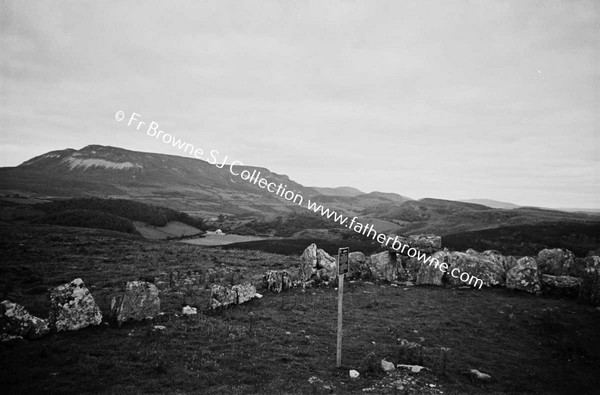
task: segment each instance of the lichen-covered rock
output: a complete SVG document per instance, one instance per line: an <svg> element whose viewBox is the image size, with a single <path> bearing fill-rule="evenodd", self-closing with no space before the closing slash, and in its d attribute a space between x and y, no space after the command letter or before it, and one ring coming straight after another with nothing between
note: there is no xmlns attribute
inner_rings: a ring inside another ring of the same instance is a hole
<svg viewBox="0 0 600 395"><path fill-rule="evenodd" d="M422 263L423 262L416 257L411 258L407 256L398 255L398 257L402 262L404 267L407 274L407 280L416 282Z"/></svg>
<svg viewBox="0 0 600 395"><path fill-rule="evenodd" d="M112 299L111 304L110 319L114 321L120 325L124 322L129 321L140 321L149 318L153 318L160 313L160 303L159 292L156 286L151 283L143 281L131 281L126 284L124 293Z"/></svg>
<svg viewBox="0 0 600 395"><path fill-rule="evenodd" d="M362 252L350 252L348 256L349 266L349 272L346 278L353 279L368 279L371 277L371 273L369 265L365 256Z"/></svg>
<svg viewBox="0 0 600 395"><path fill-rule="evenodd" d="M585 272L583 275L579 295L580 299L595 306L600 306L600 256L589 256L585 258L586 266Z"/></svg>
<svg viewBox="0 0 600 395"><path fill-rule="evenodd" d="M214 309L244 303L252 299L257 295L255 286L248 284L239 284L232 287L227 287L216 284L211 287L211 298L209 308Z"/></svg>
<svg viewBox="0 0 600 395"><path fill-rule="evenodd" d="M301 282L305 283L310 282L315 284L318 283L327 283L337 278L337 263L335 258L331 257L328 253L321 249L318 249L314 243L307 247L301 256L301 262L299 270L299 277Z"/></svg>
<svg viewBox="0 0 600 395"><path fill-rule="evenodd" d="M254 298L256 294L256 289L253 285L249 284L239 284L232 287L232 289L237 295L236 304L241 304L246 302Z"/></svg>
<svg viewBox="0 0 600 395"><path fill-rule="evenodd" d="M457 252L450 253L449 264L450 268L448 270L450 274L448 277L450 284L457 285L461 285L465 284L461 279L452 275L452 270L455 268L459 269L460 273L454 271L455 275L459 276L463 273L467 273L471 276L481 280L485 286L501 286L505 285L506 272L501 259L497 256L489 257L470 249L467 253ZM477 279L469 282L476 287L481 287L481 283L477 284Z"/></svg>
<svg viewBox="0 0 600 395"><path fill-rule="evenodd" d="M543 293L556 295L567 296L573 297L578 296L580 287L583 279L579 278L570 276L555 276L543 274L541 279L542 281L542 287Z"/></svg>
<svg viewBox="0 0 600 395"><path fill-rule="evenodd" d="M312 276L316 273L317 261L317 246L313 243L305 249L303 253L300 258L301 262L299 272L300 280L304 282L310 280Z"/></svg>
<svg viewBox="0 0 600 395"><path fill-rule="evenodd" d="M557 248L555 249L544 249L539 252L536 260L538 265L538 269L541 274L547 274L555 276L560 276L569 274L574 266L574 254L570 251Z"/></svg>
<svg viewBox="0 0 600 395"><path fill-rule="evenodd" d="M321 249L317 249L317 262L316 266L317 272L317 281L328 282L334 280L337 276L337 263L335 258L331 257L328 253Z"/></svg>
<svg viewBox="0 0 600 395"><path fill-rule="evenodd" d="M412 235L408 236L408 245L413 248L425 253L431 254L442 249L442 237L432 234L419 234L417 235Z"/></svg>
<svg viewBox="0 0 600 395"><path fill-rule="evenodd" d="M370 267L371 277L376 280L383 280L391 282L398 280L399 276L403 278L407 277L406 272L397 258L396 254L389 251L383 251L383 252L376 254L370 256Z"/></svg>
<svg viewBox="0 0 600 395"><path fill-rule="evenodd" d="M6 300L0 303L0 333L7 335L7 339L11 337L24 337L30 339L37 339L49 333L50 329L47 320L36 317L32 315L21 305Z"/></svg>
<svg viewBox="0 0 600 395"><path fill-rule="evenodd" d="M236 304L237 298L237 292L228 287L222 286L223 285L214 284L211 288L211 297L210 308L214 309L220 307L225 307Z"/></svg>
<svg viewBox="0 0 600 395"><path fill-rule="evenodd" d="M412 264L418 265L419 269L416 276L416 285L437 285L439 286L443 284L443 278L445 273L440 270L440 267L429 263L425 264L419 260L418 262ZM434 254L433 257L434 257L438 254ZM414 261L416 258L413 258Z"/></svg>
<svg viewBox="0 0 600 395"><path fill-rule="evenodd" d="M518 259L517 257L508 255L504 255L499 252L495 250L485 250L480 255L485 258L496 262L500 264L503 268L505 272L511 269L515 266Z"/></svg>
<svg viewBox="0 0 600 395"><path fill-rule="evenodd" d="M280 271L269 271L265 274L263 279L265 287L269 290L278 293L291 289L293 286L293 281L291 276L285 269Z"/></svg>
<svg viewBox="0 0 600 395"><path fill-rule="evenodd" d="M49 322L51 327L58 332L63 331L72 331L81 329L91 325L99 325L102 320L102 314L94 299L80 278L78 278L69 283L61 285L55 288L50 294L51 304Z"/></svg>
<svg viewBox="0 0 600 395"><path fill-rule="evenodd" d="M517 264L507 272L506 279L506 284L507 288L512 289L524 290L525 291L534 294L540 294L541 290L541 285L539 272L536 260L531 257L523 257L517 261Z"/></svg>

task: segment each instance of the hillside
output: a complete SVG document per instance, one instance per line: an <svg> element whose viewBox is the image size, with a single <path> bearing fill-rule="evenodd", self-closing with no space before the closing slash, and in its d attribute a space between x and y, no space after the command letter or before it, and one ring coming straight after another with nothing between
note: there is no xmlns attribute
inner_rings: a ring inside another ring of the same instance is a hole
<svg viewBox="0 0 600 395"><path fill-rule="evenodd" d="M26 195L61 197L81 197L88 196L130 198L140 201L205 216L224 214L236 215L252 213L289 212L298 211L298 207L257 186L233 177L227 168L221 169L202 160L162 154L137 152L114 147L90 145L79 150L69 149L50 152L31 159L16 167L10 168L0 168L0 192L7 194L18 193ZM284 175L277 174L263 168L246 166L237 166L236 171L247 170L260 172L262 177L274 183L287 185L287 190L293 190L305 196L316 195L316 191L298 184Z"/></svg>
<svg viewBox="0 0 600 395"><path fill-rule="evenodd" d="M340 225L307 210L306 205L298 206L258 186L233 176L226 167L222 169L201 160L170 155L137 152L109 146L90 145L79 150L69 149L50 152L31 159L16 167L0 168L0 195L16 204L27 204L40 199L73 197L80 198L86 197L117 198L160 206L187 213L192 217L210 220L211 226L247 235L267 234L288 237L305 229L335 229ZM493 208L486 205L428 198L416 200L394 193L378 192L364 193L353 187L321 188L306 187L285 176L260 167L238 166L237 171L244 169L261 173L261 177L301 194L305 200L311 199L332 210L350 217L357 216L364 223L373 224L380 232L394 232L407 234L430 233L445 235L503 227L557 222L576 223L600 220L600 215L588 213L571 213L527 207ZM28 199L13 198L20 195ZM74 207L86 209L95 209L90 207ZM189 233L183 228L182 234Z"/></svg>
<svg viewBox="0 0 600 395"><path fill-rule="evenodd" d="M498 201L490 199L469 199L465 200L459 200L462 202L469 203L473 203L487 206L493 208L508 209L512 209L520 207L521 206L511 203Z"/></svg>
<svg viewBox="0 0 600 395"><path fill-rule="evenodd" d="M321 195L331 196L335 196L354 197L365 193L353 187L336 187L332 188L326 187L311 187Z"/></svg>

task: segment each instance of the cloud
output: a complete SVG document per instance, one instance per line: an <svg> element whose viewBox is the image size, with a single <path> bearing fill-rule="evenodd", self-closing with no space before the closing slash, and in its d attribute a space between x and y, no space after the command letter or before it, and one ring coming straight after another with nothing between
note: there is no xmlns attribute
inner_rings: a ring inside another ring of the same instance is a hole
<svg viewBox="0 0 600 395"><path fill-rule="evenodd" d="M30 2L4 1L1 32L0 137L1 166L15 165L45 151L96 143L175 154L173 149L121 128L113 119L114 111L138 112L183 139L224 152L236 159L286 174L307 185L351 185L364 190L387 190L416 197L483 197L558 206L599 205L598 158L599 93L600 7L597 2L440 1L326 1L234 1L178 2L176 7L162 1L143 7L133 1L100 4L96 2Z"/></svg>

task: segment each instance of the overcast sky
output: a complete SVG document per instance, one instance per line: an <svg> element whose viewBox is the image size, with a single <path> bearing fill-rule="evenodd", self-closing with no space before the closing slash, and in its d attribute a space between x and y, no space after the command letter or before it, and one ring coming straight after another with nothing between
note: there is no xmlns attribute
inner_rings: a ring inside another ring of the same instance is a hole
<svg viewBox="0 0 600 395"><path fill-rule="evenodd" d="M282 1L139 2L135 1L0 1L0 166L15 166L32 157L53 150L97 144L117 146L133 150L178 154L178 150L114 121L115 111L136 112L173 134L207 150L214 149L246 164L266 167L308 186L353 186L367 192L375 190L399 193L413 198L432 197L451 199L486 198L547 207L600 207L600 2L596 1Z"/></svg>

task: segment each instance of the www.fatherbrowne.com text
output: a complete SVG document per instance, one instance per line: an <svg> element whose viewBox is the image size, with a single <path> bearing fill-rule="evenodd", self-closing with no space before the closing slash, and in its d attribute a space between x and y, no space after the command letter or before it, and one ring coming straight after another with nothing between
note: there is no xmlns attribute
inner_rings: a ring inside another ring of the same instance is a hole
<svg viewBox="0 0 600 395"><path fill-rule="evenodd" d="M353 217L348 224L349 217L342 215L308 199L306 201L302 195L288 188L286 184L272 182L261 176L261 172L256 170L238 169L244 164L238 160L231 161L227 164L229 158L226 154L222 159L219 151L213 149L207 152L201 148L184 141L169 133L160 129L158 123L153 121L148 123L141 120L141 115L133 112L127 123L128 127L134 126L137 131L144 132L147 136L152 137L174 147L195 158L204 160L220 169L227 167L232 175L268 191L289 201L327 218L360 234L369 237L399 253L408 255L411 259L415 257L425 264L432 265L444 273L448 272L449 268L448 264L430 256L400 241L398 236L392 237L376 231L372 225L358 222L358 217ZM484 281L456 268L449 271L451 276L459 279L463 282L481 289ZM119 122L125 120L125 112L117 111L114 118Z"/></svg>

